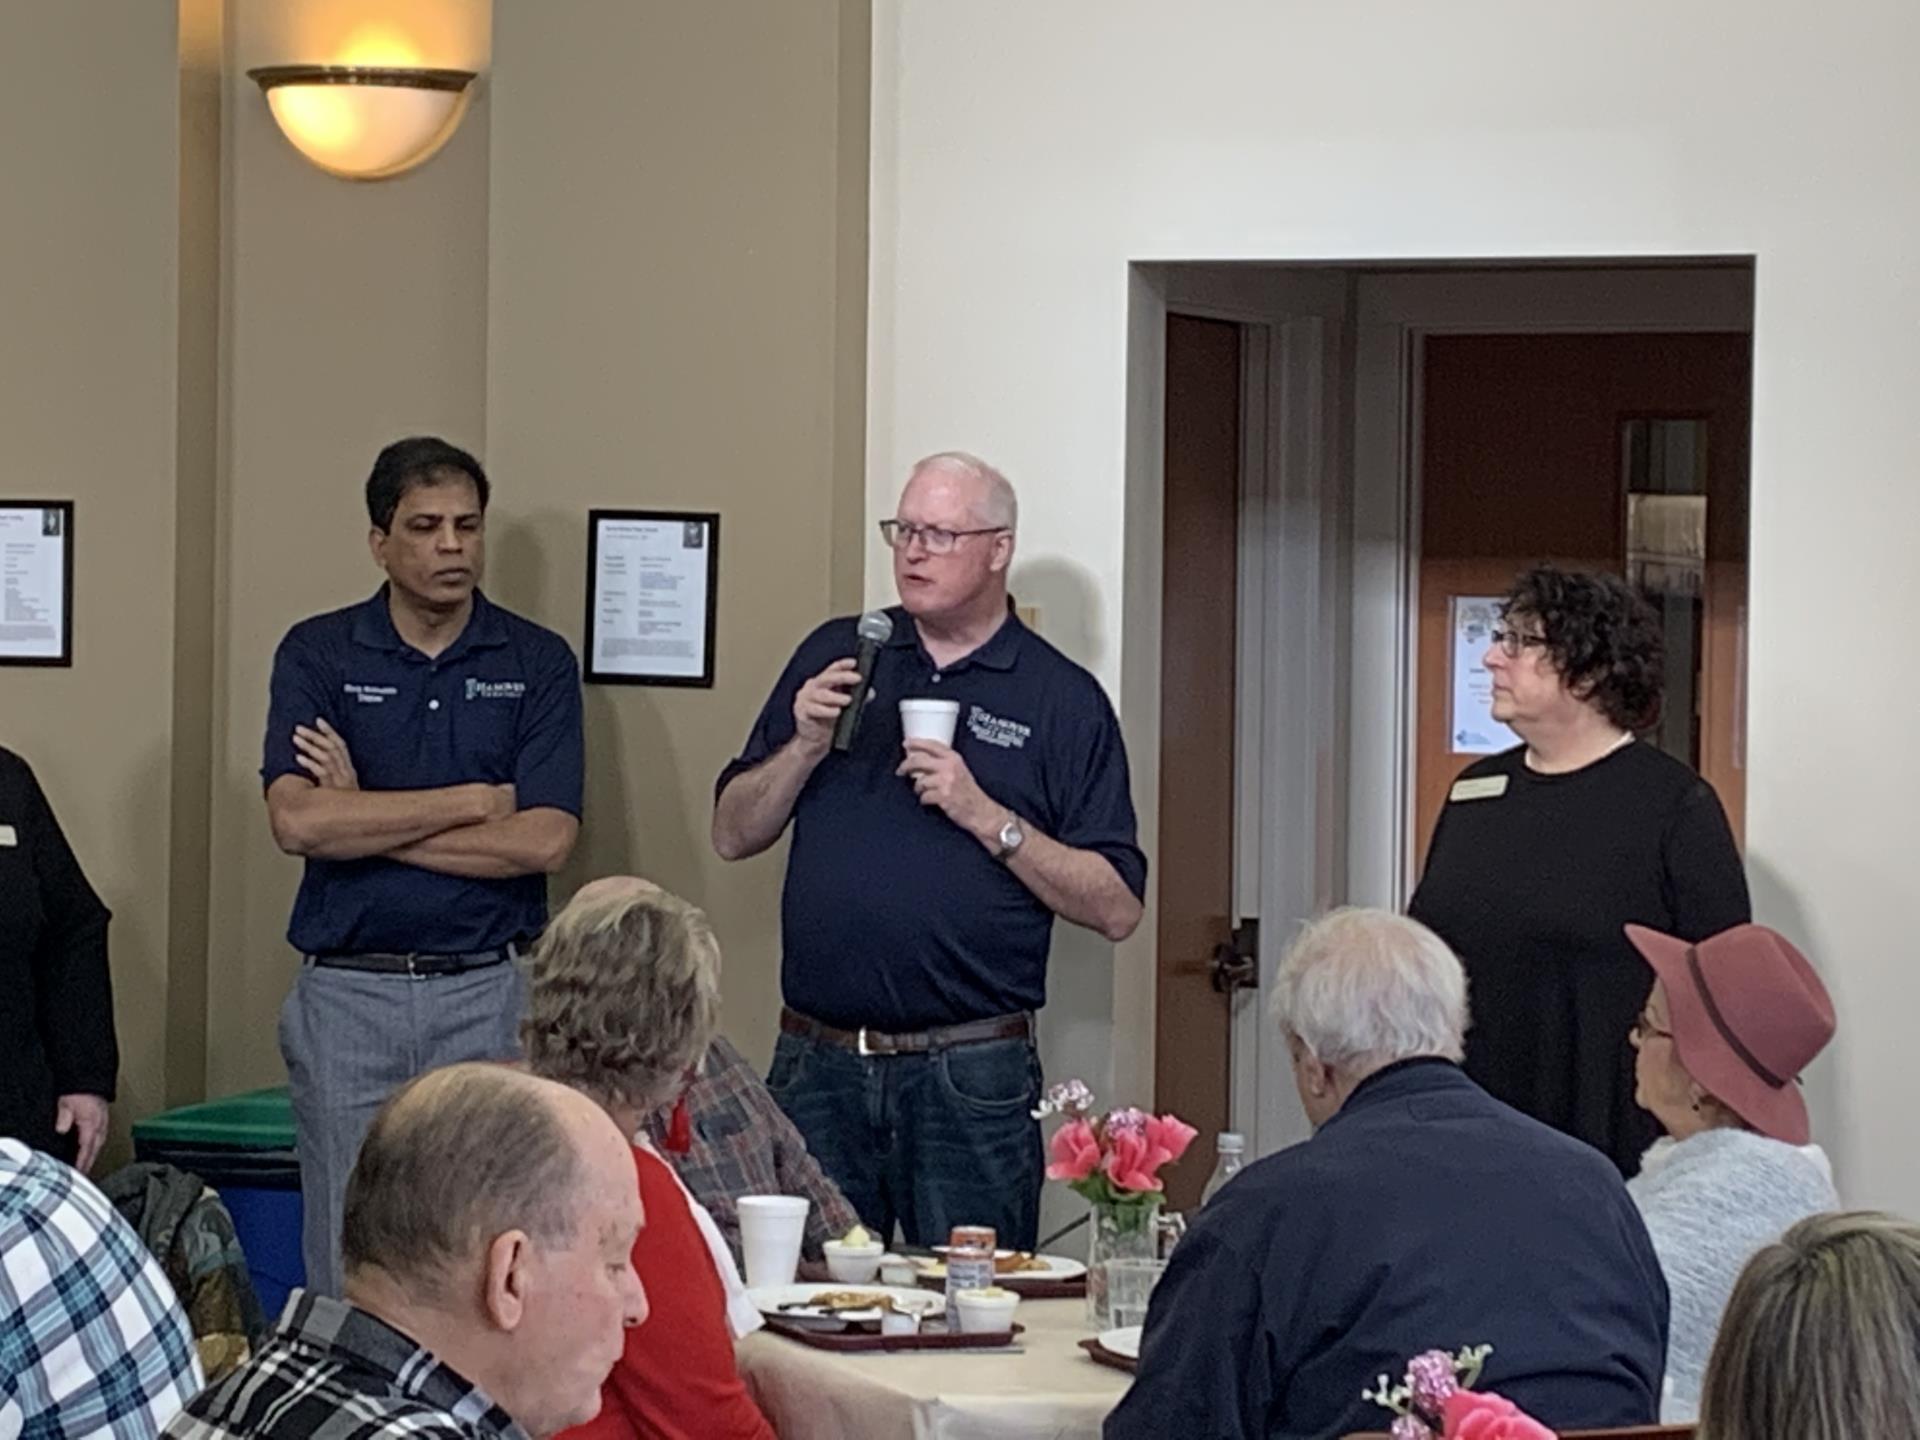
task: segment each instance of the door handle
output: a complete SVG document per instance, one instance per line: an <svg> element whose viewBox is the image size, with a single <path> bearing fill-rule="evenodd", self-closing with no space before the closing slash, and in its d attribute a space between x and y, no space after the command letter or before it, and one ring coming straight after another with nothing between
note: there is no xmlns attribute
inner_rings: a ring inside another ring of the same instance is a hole
<svg viewBox="0 0 1920 1440"><path fill-rule="evenodd" d="M1212 987L1220 994L1231 994L1240 989L1258 989L1258 944L1259 922L1257 917L1245 918L1234 928L1231 941L1217 944L1214 949L1210 966Z"/></svg>

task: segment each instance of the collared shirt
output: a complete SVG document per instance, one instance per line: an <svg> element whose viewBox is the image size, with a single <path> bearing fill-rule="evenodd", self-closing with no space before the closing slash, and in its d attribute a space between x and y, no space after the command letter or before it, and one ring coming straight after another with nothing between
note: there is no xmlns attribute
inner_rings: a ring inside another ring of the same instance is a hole
<svg viewBox="0 0 1920 1440"><path fill-rule="evenodd" d="M72 1157L73 1137L54 1134L56 1097L79 1092L113 1099L118 1067L107 944L109 914L86 878L30 766L15 753L0 748L0 1133L62 1158Z"/></svg>
<svg viewBox="0 0 1920 1440"><path fill-rule="evenodd" d="M579 668L563 638L495 605L476 590L468 625L447 650L431 658L403 642L393 625L385 586L367 602L304 621L289 632L275 655L262 777L268 787L283 775L307 775L295 758L293 728L325 718L345 739L363 789L432 789L467 783L514 784L519 808L551 807L578 816L582 808L583 746ZM538 874L500 880L446 876L382 857L346 861L308 859L289 928L289 941L304 953L379 952L454 954L488 950L537 935L546 921L546 877Z"/></svg>
<svg viewBox="0 0 1920 1440"><path fill-rule="evenodd" d="M466 1440L527 1440L525 1431L484 1392L398 1331L352 1304L297 1290L265 1345L250 1362L197 1397L163 1433L172 1440L228 1440L232 1437L260 1437L264 1440Z"/></svg>
<svg viewBox="0 0 1920 1440"><path fill-rule="evenodd" d="M162 1270L131 1227L96 1188L76 1171L16 1141L0 1139L0 1435L69 1440L91 1436L146 1440L178 1412L203 1384L188 1323Z"/></svg>
<svg viewBox="0 0 1920 1440"><path fill-rule="evenodd" d="M1218 1440L1307 1440L1384 1427L1389 1415L1360 1396L1375 1376L1403 1374L1408 1360L1427 1350L1491 1345L1479 1388L1500 1393L1557 1431L1652 1423L1659 1407L1669 1298L1654 1248L1617 1171L1601 1153L1496 1101L1447 1060L1421 1058L1386 1067L1364 1080L1313 1138L1250 1165L1212 1198L1189 1226L1149 1304L1136 1382L1105 1423L1104 1440L1147 1440L1180 1433Z"/></svg>
<svg viewBox="0 0 1920 1440"><path fill-rule="evenodd" d="M875 659L872 693L850 753L830 753L812 773L796 804L783 904L783 991L788 1005L831 1025L902 1032L1040 1008L1054 915L976 840L936 809L921 804L911 783L894 772L903 758L899 700L945 697L961 707L954 745L985 794L1060 843L1103 855L1135 895L1144 895L1146 863L1137 841L1127 761L1117 719L1098 681L1011 615L984 645L943 670L927 654L911 616L896 606L892 638ZM856 652L855 616L820 626L799 648L769 698L741 754L720 776L715 796L737 773L759 765L793 737L792 701L800 686L834 660Z"/></svg>
<svg viewBox="0 0 1920 1440"><path fill-rule="evenodd" d="M709 1213L736 1257L741 1256L738 1198L750 1194L800 1195L810 1200L804 1249L808 1258L820 1258L824 1241L842 1236L860 1221L851 1204L808 1151L803 1138L743 1056L726 1039L717 1037L710 1045L701 1072L687 1094L691 1147L685 1156L666 1151L667 1115L657 1114L648 1121L648 1134L699 1204Z"/></svg>

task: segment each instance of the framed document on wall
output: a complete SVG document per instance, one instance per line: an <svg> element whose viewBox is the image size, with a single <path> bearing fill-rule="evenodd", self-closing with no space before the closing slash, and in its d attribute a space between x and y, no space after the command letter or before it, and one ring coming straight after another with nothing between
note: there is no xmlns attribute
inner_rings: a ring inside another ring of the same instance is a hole
<svg viewBox="0 0 1920 1440"><path fill-rule="evenodd" d="M74 662L72 629L74 504L70 501L28 500L0 500L0 665L68 667Z"/></svg>
<svg viewBox="0 0 1920 1440"><path fill-rule="evenodd" d="M638 684L709 688L714 684L719 514L596 509L589 512L584 678L589 683Z"/></svg>

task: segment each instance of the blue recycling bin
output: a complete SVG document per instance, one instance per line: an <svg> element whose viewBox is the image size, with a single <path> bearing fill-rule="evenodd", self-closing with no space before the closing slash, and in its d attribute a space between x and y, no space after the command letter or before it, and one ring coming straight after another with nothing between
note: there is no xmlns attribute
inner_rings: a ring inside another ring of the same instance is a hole
<svg viewBox="0 0 1920 1440"><path fill-rule="evenodd" d="M137 1160L171 1165L195 1175L218 1192L231 1215L255 1289L269 1322L277 1318L291 1290L306 1283L301 1243L302 1201L290 1097L286 1087L274 1087L183 1107L135 1123L132 1130Z"/></svg>

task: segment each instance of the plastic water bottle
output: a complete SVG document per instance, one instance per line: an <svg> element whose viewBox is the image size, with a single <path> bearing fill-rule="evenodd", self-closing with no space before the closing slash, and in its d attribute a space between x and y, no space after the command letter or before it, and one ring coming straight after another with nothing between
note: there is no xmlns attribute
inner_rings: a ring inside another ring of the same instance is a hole
<svg viewBox="0 0 1920 1440"><path fill-rule="evenodd" d="M1218 1158L1214 1171L1204 1187L1200 1201L1202 1209L1244 1167L1245 1137L1237 1132L1221 1132L1217 1138L1216 1147Z"/></svg>

